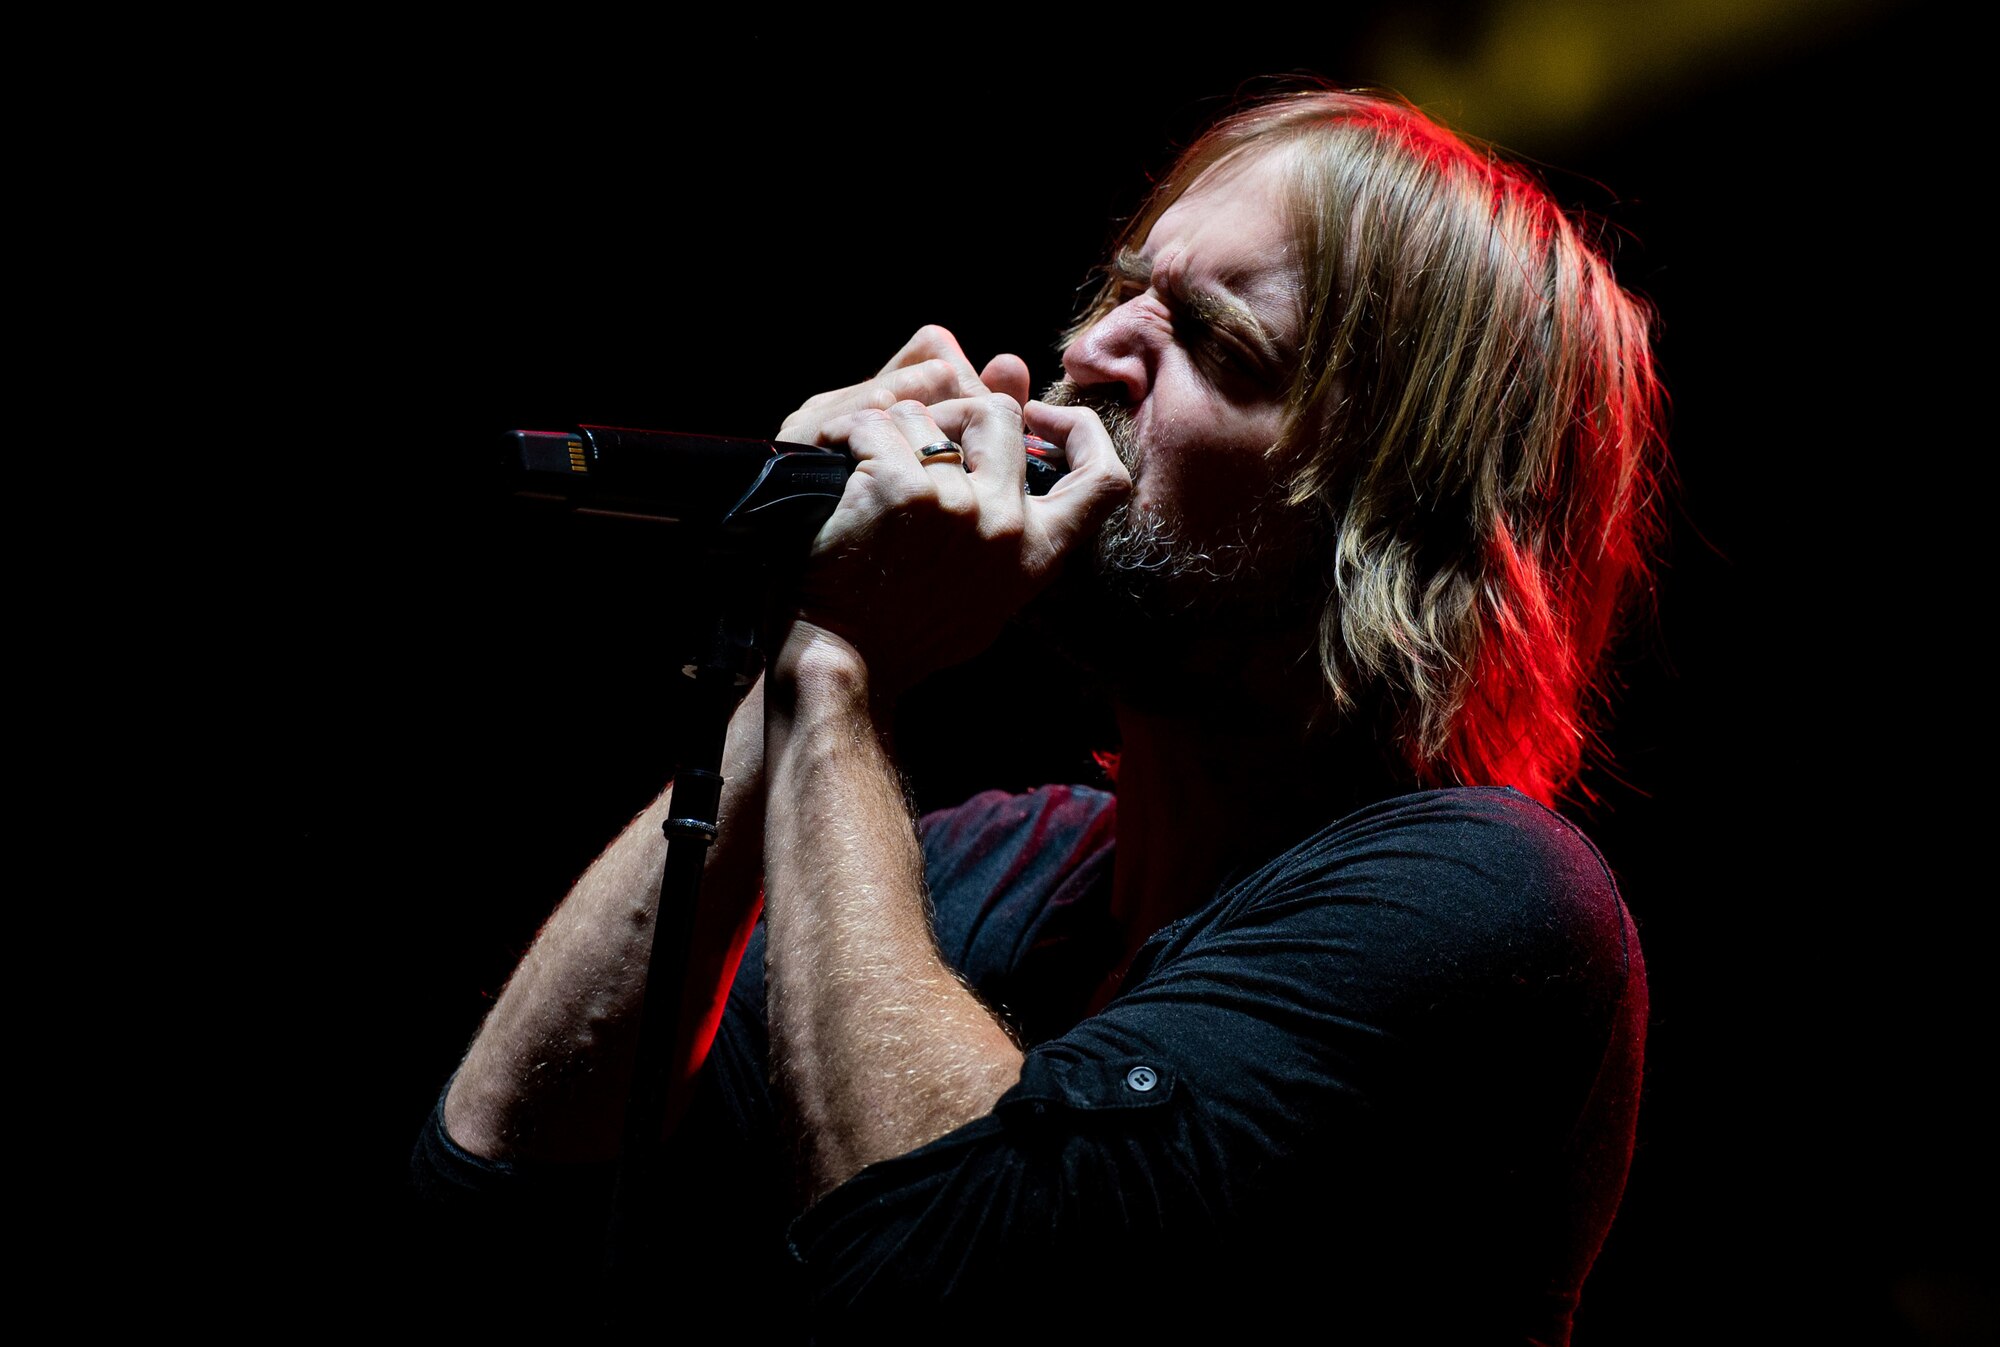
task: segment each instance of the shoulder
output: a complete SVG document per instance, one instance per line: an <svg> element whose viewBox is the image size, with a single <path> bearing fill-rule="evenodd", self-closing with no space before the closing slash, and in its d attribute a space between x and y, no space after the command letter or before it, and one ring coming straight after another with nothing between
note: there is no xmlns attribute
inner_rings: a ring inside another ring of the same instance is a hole
<svg viewBox="0 0 2000 1347"><path fill-rule="evenodd" d="M1455 787L1383 799L1327 824L1233 886L1163 940L1158 965L1169 968L1178 956L1224 951L1241 964L1279 962L1293 981L1421 1011L1427 1024L1444 1006L1479 1015L1566 987L1599 1009L1617 1002L1634 977L1645 977L1636 937L1612 874L1587 836L1559 813L1511 789Z"/></svg>
<svg viewBox="0 0 2000 1347"><path fill-rule="evenodd" d="M1610 883L1602 857L1579 829L1561 815L1511 788L1454 787L1421 791L1382 800L1340 818L1288 850L1273 864L1319 864L1331 860L1381 859L1393 856L1450 858L1479 871L1551 868L1584 883Z"/></svg>
<svg viewBox="0 0 2000 1347"><path fill-rule="evenodd" d="M1111 866L1116 801L1108 793L1080 786L1051 785L1020 794L989 790L959 806L927 815L918 824L939 952L975 986L986 987L1017 970L1031 948L1077 934L1097 910Z"/></svg>
<svg viewBox="0 0 2000 1347"><path fill-rule="evenodd" d="M1427 961L1454 963L1496 961L1518 973L1595 967L1622 977L1637 958L1636 942L1614 879L1599 851L1574 823L1513 789L1447 788L1394 797L1357 810L1298 843L1234 887L1222 902L1235 919L1256 921L1287 910L1323 920L1332 911L1345 927L1367 930L1377 941L1404 946Z"/></svg>
<svg viewBox="0 0 2000 1347"><path fill-rule="evenodd" d="M1082 786L1052 785L1019 794L995 790L977 794L961 805L924 815L918 827L932 884L985 879L994 888L1030 869L1054 877L1112 843L1116 801L1108 793Z"/></svg>
<svg viewBox="0 0 2000 1347"><path fill-rule="evenodd" d="M1083 831L1109 821L1115 810L1115 798L1107 792L1079 785L1047 785L1020 794L994 789L976 794L959 805L924 814L917 828L927 844L960 845L976 840L993 840L1014 834L1053 831L1065 833Z"/></svg>

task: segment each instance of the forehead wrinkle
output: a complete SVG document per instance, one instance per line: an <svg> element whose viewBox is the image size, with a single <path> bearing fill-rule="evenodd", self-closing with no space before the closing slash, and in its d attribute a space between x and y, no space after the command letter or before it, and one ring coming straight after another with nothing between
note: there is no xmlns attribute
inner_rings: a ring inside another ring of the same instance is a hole
<svg viewBox="0 0 2000 1347"><path fill-rule="evenodd" d="M1137 250L1120 249L1111 266L1116 277L1129 283L1150 286L1157 284L1165 294L1184 307L1203 323L1227 329L1250 345L1263 360L1275 362L1284 360L1284 347L1253 306L1225 288L1198 285L1187 280L1184 262L1187 255L1185 248L1174 253L1164 268L1155 268L1153 261Z"/></svg>

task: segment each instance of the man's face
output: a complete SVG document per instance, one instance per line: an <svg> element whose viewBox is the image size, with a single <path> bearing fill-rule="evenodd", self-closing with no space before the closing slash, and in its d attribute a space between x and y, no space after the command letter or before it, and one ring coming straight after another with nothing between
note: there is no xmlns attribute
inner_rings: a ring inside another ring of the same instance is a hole
<svg viewBox="0 0 2000 1347"><path fill-rule="evenodd" d="M1283 154L1266 152L1213 169L1159 217L1138 249L1113 261L1124 288L1119 306L1079 336L1062 355L1066 378L1046 399L1099 409L1134 477L1134 492L1105 528L1097 553L1098 611L1087 634L1065 621L1080 655L1130 689L1134 677L1160 671L1163 653L1207 636L1226 641L1269 624L1279 614L1325 598L1304 516L1283 503L1283 465L1276 453L1303 320L1302 268L1288 205Z"/></svg>
<svg viewBox="0 0 2000 1347"><path fill-rule="evenodd" d="M1213 169L1160 216L1139 248L1114 260L1123 298L1116 309L1081 334L1063 353L1065 380L1047 400L1091 405L1102 412L1134 477L1134 493L1106 530L1099 552L1104 578L1161 614L1235 605L1231 596L1215 592L1218 580L1254 583L1282 559L1296 520L1274 500L1283 485L1275 447L1284 429L1283 398L1293 370L1302 322L1302 270L1288 206L1283 154L1266 152Z"/></svg>

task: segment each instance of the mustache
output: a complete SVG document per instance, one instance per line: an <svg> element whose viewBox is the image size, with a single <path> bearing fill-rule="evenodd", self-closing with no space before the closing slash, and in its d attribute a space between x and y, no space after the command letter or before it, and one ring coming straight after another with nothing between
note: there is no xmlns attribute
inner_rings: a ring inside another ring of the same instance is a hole
<svg viewBox="0 0 2000 1347"><path fill-rule="evenodd" d="M1048 405L1083 408L1095 412L1104 426L1121 461L1129 472L1136 473L1139 466L1134 424L1134 414L1121 389L1108 386L1081 386L1067 378L1052 383L1038 399Z"/></svg>

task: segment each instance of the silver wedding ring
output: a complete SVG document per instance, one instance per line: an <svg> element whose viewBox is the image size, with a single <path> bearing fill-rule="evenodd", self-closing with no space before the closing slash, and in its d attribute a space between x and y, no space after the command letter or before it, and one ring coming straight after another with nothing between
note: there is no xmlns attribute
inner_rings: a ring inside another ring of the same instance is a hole
<svg viewBox="0 0 2000 1347"><path fill-rule="evenodd" d="M957 442L947 439L932 444L918 450L919 461L926 465L945 462L963 463L963 449Z"/></svg>

